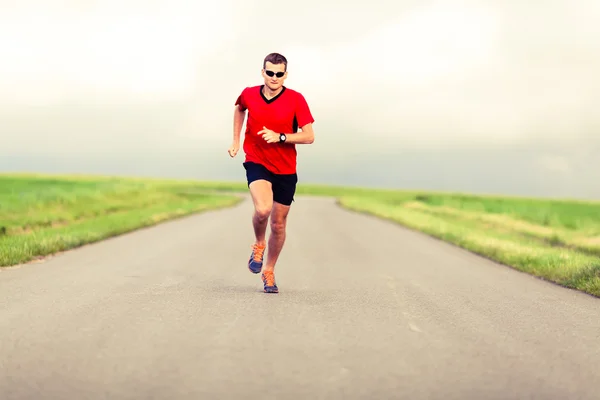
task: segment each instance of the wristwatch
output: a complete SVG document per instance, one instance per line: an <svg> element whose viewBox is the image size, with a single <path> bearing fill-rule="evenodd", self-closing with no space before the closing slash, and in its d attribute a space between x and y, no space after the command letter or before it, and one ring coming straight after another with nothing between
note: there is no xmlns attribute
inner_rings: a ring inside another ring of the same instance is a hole
<svg viewBox="0 0 600 400"><path fill-rule="evenodd" d="M285 142L287 137L286 136L284 133L280 133L280 143L284 143Z"/></svg>

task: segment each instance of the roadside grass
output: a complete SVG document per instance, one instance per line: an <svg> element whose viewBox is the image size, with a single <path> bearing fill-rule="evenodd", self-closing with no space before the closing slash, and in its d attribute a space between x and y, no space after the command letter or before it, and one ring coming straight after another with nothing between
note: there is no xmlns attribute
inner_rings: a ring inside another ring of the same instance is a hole
<svg viewBox="0 0 600 400"><path fill-rule="evenodd" d="M215 193L198 182L123 178L73 176L10 175L2 174L0 178L0 266L9 266L23 263L137 229L194 213L233 205L242 200L236 196Z"/></svg>
<svg viewBox="0 0 600 400"><path fill-rule="evenodd" d="M508 231L520 234L521 236L534 238L551 245L569 248L593 255L600 256L600 233L596 226L588 223L580 228L568 228L563 225L552 226L535 224L524 218L520 219L512 214L493 213L472 211L466 211L446 206L432 206L418 202L406 203L404 206L449 220L462 221L468 220L498 231Z"/></svg>

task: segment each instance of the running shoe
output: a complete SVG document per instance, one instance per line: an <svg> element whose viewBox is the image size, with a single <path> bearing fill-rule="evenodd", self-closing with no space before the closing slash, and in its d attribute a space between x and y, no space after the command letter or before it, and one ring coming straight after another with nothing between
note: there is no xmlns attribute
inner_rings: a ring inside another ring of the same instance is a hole
<svg viewBox="0 0 600 400"><path fill-rule="evenodd" d="M252 247L252 252L248 262L248 267L251 272L255 274L259 273L262 270L264 252L267 245L259 245L255 243Z"/></svg>
<svg viewBox="0 0 600 400"><path fill-rule="evenodd" d="M262 274L262 278L264 286L264 292L267 293L278 293L278 288L275 281L274 272L272 271L264 271Z"/></svg>

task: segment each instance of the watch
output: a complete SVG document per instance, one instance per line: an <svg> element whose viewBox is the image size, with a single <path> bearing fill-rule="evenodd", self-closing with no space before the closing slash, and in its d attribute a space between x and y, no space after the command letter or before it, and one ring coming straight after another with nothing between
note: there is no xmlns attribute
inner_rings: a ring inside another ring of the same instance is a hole
<svg viewBox="0 0 600 400"><path fill-rule="evenodd" d="M287 138L285 134L284 133L280 133L280 138L279 136L280 142L280 143L284 143L285 142Z"/></svg>

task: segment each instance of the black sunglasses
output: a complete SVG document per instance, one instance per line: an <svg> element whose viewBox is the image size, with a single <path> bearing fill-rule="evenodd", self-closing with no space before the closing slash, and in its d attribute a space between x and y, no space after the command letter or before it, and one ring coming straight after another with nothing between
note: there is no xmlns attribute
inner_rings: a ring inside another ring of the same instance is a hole
<svg viewBox="0 0 600 400"><path fill-rule="evenodd" d="M278 72L276 73L272 71L268 70L266 70L265 73L270 77L274 76L275 75L279 78L283 77L285 73L286 72Z"/></svg>

